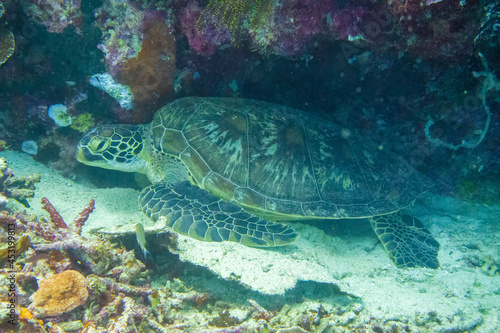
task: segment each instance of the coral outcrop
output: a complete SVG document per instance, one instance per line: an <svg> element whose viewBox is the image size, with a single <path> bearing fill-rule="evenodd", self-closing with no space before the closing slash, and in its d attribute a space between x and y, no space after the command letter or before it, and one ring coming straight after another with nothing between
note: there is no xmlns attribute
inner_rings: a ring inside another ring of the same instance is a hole
<svg viewBox="0 0 500 333"><path fill-rule="evenodd" d="M230 40L231 36L229 31L226 27L216 26L214 22L201 19L202 11L197 2L191 0L181 14L180 20L182 31L187 38L190 48L202 56L210 56L214 55L219 47Z"/></svg>
<svg viewBox="0 0 500 333"><path fill-rule="evenodd" d="M136 57L141 49L141 44L143 35L140 31L141 23L143 19L144 13L133 5L131 5L126 1L105 1L95 12L95 23L102 32L102 42L97 46L105 55L108 72L114 77L123 67L123 65L128 59Z"/></svg>
<svg viewBox="0 0 500 333"><path fill-rule="evenodd" d="M47 31L54 33L62 33L67 26L71 24L79 28L82 22L82 14L80 8L80 0L23 0L22 3L28 15L33 21L46 27Z"/></svg>
<svg viewBox="0 0 500 333"><path fill-rule="evenodd" d="M79 306L84 304L88 297L87 284L86 278L80 273L73 270L69 270L64 272L57 274L39 282L39 288L32 296L33 302L28 308L36 317L57 316L70 311Z"/></svg>

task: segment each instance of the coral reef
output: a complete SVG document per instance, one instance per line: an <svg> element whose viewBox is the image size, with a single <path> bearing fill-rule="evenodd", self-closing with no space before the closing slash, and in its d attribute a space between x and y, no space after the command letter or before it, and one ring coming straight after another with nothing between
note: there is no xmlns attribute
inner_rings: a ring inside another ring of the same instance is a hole
<svg viewBox="0 0 500 333"><path fill-rule="evenodd" d="M456 59L470 54L473 46L473 40L477 31L475 20L468 20L470 14L462 9L463 5L475 11L479 9L468 4L460 5L456 2L443 2L420 5L419 1L396 2L392 1L377 3L369 0L343 4L325 0L317 1L255 1L211 0L199 15L195 9L197 4L190 3L183 15L183 30L188 38L191 47L201 54L213 54L216 30L221 36L229 32L233 44L238 44L249 37L254 48L265 54L275 54L287 57L297 57L309 49L310 41L326 37L344 41L344 47L352 47L360 49L382 50L386 52L414 52L427 57L445 57L451 59ZM199 35L192 32L188 27L192 16L199 17L196 24ZM205 34L205 43L200 42ZM409 39L408 43L402 42Z"/></svg>
<svg viewBox="0 0 500 333"><path fill-rule="evenodd" d="M33 215L29 216L24 213L9 213L3 210L0 214L0 226L7 231L7 226L15 226L15 233L24 235L16 241L16 261L9 259L11 273L15 271L16 285L16 303L19 308L19 323L21 331L43 331L53 326L52 321L55 317L63 319L56 320L58 327L79 327L83 329L81 322L82 316L70 310L85 303L88 295L86 278L79 272L94 273L109 276L105 278L98 278L104 288L108 286L117 292L138 295L134 291L142 288L127 285L142 277L145 269L144 265L135 259L133 252L128 252L123 249L115 249L110 242L97 237L83 238L78 233L84 221L93 210L93 200L75 219L73 228L61 228ZM41 279L39 291L33 292L36 281ZM31 248L27 249L31 237L37 243ZM90 291L95 282L91 275L89 282ZM2 302L7 299L7 294L0 292ZM142 295L148 295L151 291L147 289ZM48 316L53 319L39 320ZM115 325L124 323L119 319ZM2 276L7 272L2 269ZM1 248L0 255L5 251Z"/></svg>
<svg viewBox="0 0 500 333"><path fill-rule="evenodd" d="M40 181L40 175L33 175L21 177L15 177L12 171L8 166L8 162L3 156L0 160L0 208L3 208L8 201L8 198L13 198L27 207L30 207L26 199L34 197L35 183Z"/></svg>
<svg viewBox="0 0 500 333"><path fill-rule="evenodd" d="M77 174L72 150L78 134L68 128L56 128L51 120L44 115L47 106L57 103L65 104L72 119L71 129L84 132L95 124L109 122L145 123L155 110L171 99L187 95L252 97L319 112L347 127L373 132L374 136L400 127L420 129L421 135L411 134L406 137L418 139L392 148L408 154L422 154L422 143L427 141L423 130L429 115L435 122L428 137L438 138L434 129L443 127L449 143L459 147L462 138L469 142L473 135L463 138L445 123L459 123L461 133L473 133L475 126L466 124L482 124L482 116L459 106L453 117L446 117L456 106L449 102L462 92L472 96L474 78L464 76L454 78L444 72L469 73L467 65L479 72L479 61L471 56L479 50L489 60L491 71L497 70L495 28L498 18L495 4L449 1L384 1L364 0L356 2L316 1L227 0L158 2L113 0L80 4L76 1L44 0L26 0L17 3L4 1L5 13L1 19L4 26L22 49L23 58L12 56L1 67L0 102L7 110L0 137L16 150L27 140L37 142L39 149L35 159L73 177ZM90 75L108 72L115 82L138 82L132 90L141 100L126 99L125 110L88 85ZM486 150L475 156L462 156L460 176L439 188L445 193L454 193L460 178L470 171L464 165L483 164L483 169L494 170L498 160ZM61 23L79 26L64 29L64 33L51 33L39 27L37 23L50 25L49 13L56 17L67 16ZM164 24L155 40L150 58L147 50L142 50L147 30L158 21ZM90 97L73 108L70 103L71 96L86 95ZM494 136L487 135L481 143L494 148ZM432 160L433 147L425 147L425 162ZM437 168L427 167L428 163L418 162L425 172L433 173ZM443 175L450 167L439 161L436 166ZM496 120L493 114L489 134L495 133ZM170 39L168 47L158 41ZM140 52L144 52L143 61L138 58ZM385 121L385 130L377 125Z"/></svg>
<svg viewBox="0 0 500 333"><path fill-rule="evenodd" d="M477 13L482 9L474 3L463 3L456 1L448 1L432 2L421 5L419 1L409 1L403 2L389 1L386 8L391 22L396 25L384 49L392 48L411 52L423 57L434 58L444 58L456 62L472 55L474 39L477 33ZM401 43L395 39L399 36L406 36L409 42Z"/></svg>
<svg viewBox="0 0 500 333"><path fill-rule="evenodd" d="M52 224L43 223L30 223L27 221L21 224L26 224L27 228L35 230L37 236L48 242L39 242L33 245L34 251L53 253L53 251L67 253L70 257L79 262L80 269L84 268L86 272L99 275L114 276L119 282L128 283L139 280L145 267L140 261L136 260L133 252L128 252L122 249L113 250L109 241L104 240L97 237L93 237L89 239L85 238L80 235L82 226L94 208L94 201L92 200L89 204L75 219L73 225L69 228L61 227L64 222L57 216L60 215L54 207L47 206L47 210L50 212Z"/></svg>
<svg viewBox="0 0 500 333"><path fill-rule="evenodd" d="M102 32L102 41L97 47L105 53L105 57L109 73L114 76L122 69L124 64L128 59L136 57L140 51L143 35L140 31L141 24L143 19L144 13L128 1L111 0L103 2L102 6L96 10L95 15L96 19L95 23Z"/></svg>
<svg viewBox="0 0 500 333"><path fill-rule="evenodd" d="M62 33L65 28L69 25L73 25L77 28L79 28L82 22L82 15L80 7L80 0L21 0L22 3L28 16L35 22L45 26L48 31L52 33Z"/></svg>
<svg viewBox="0 0 500 333"><path fill-rule="evenodd" d="M73 270L69 270L58 274L53 275L47 279L39 281L39 289L31 296L32 302L28 308L36 317L40 318L48 316L57 316L70 311L85 303L88 297L87 284L86 278L79 272Z"/></svg>

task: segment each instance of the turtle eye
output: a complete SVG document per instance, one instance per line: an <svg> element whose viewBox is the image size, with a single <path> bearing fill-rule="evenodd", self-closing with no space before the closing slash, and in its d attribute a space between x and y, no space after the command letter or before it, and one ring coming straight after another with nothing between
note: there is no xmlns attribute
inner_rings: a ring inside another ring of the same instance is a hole
<svg viewBox="0 0 500 333"><path fill-rule="evenodd" d="M110 144L110 140L108 139L96 139L89 145L91 149L92 150L97 153L101 153L106 150L109 146Z"/></svg>

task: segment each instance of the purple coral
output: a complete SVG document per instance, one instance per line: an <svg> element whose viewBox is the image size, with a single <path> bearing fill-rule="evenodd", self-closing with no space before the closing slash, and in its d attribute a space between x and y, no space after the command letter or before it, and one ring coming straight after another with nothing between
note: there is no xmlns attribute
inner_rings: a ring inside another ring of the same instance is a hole
<svg viewBox="0 0 500 333"><path fill-rule="evenodd" d="M279 15L275 18L279 33L277 43L281 54L288 56L294 55L303 50L305 46L313 36L321 32L323 28L324 22L327 14L334 9L334 4L330 1L304 0L306 1L292 1L284 3L282 8L278 11Z"/></svg>
<svg viewBox="0 0 500 333"><path fill-rule="evenodd" d="M363 34L359 26L362 20L365 10L360 7L356 7L348 10L344 9L331 15L331 28L335 36L340 39L344 40L348 40L353 37Z"/></svg>
<svg viewBox="0 0 500 333"><path fill-rule="evenodd" d="M331 1L323 0L304 0L300 1L295 0L285 2L281 5L271 9L273 12L270 16L267 23L253 28L249 32L255 45L262 50L272 51L272 53L289 57L296 56L303 51L312 37L322 32L324 29L326 18L329 12L335 8L335 4Z"/></svg>
<svg viewBox="0 0 500 333"><path fill-rule="evenodd" d="M197 23L201 13L201 9L196 1L190 1L184 10L181 17L181 23L182 31L188 39L189 46L199 54L205 56L209 56L214 55L220 45L229 42L230 38L230 32L226 29L221 30L216 28L214 22L203 25L198 30Z"/></svg>

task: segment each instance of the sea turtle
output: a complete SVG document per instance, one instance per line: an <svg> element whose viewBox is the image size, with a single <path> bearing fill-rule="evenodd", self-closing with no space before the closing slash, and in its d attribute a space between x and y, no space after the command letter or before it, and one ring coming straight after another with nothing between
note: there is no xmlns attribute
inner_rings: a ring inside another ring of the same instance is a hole
<svg viewBox="0 0 500 333"><path fill-rule="evenodd" d="M152 123L144 125L106 125L95 128L84 135L78 145L77 159L84 164L105 168L146 174L152 183L140 193L139 202L144 213L154 221L163 216L167 217L168 224L175 232L205 241L235 241L250 246L280 246L293 242L298 235L290 226L276 221L368 218L389 256L397 267L439 267L437 256L439 244L419 220L400 211L409 205L433 184L430 180L413 169L403 160L391 153L355 136L340 126L295 109L259 101L242 99L189 97L176 100L160 109L155 115Z"/></svg>

